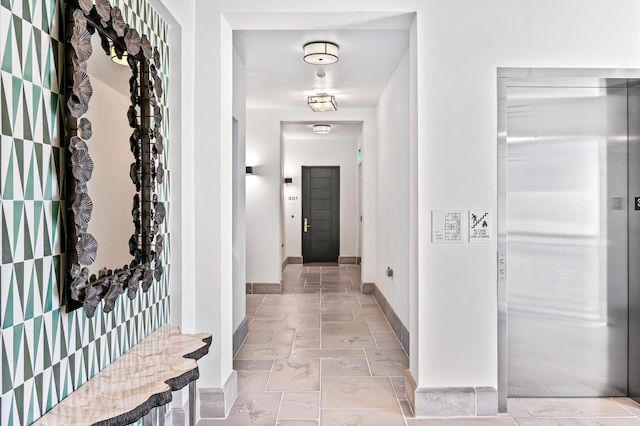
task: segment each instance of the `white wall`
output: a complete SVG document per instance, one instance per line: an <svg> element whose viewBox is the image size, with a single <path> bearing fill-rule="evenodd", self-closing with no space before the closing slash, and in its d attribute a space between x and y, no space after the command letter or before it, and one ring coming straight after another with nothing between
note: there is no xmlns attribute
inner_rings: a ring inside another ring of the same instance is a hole
<svg viewBox="0 0 640 426"><path fill-rule="evenodd" d="M234 290L233 286L232 189L232 93L233 57L231 29L224 19L196 1L170 0L149 0L170 25L170 69L171 81L169 85L170 119L172 123L171 157L172 161L172 192L171 239L172 247L171 296L172 302L171 323L180 325L183 332L210 332L213 338L210 353L198 362L200 373L198 388L222 388L232 372ZM207 37L215 33L215 42L211 43ZM206 51L209 55L195 54L199 51Z"/></svg>
<svg viewBox="0 0 640 426"><path fill-rule="evenodd" d="M245 82L245 67L239 55L234 50L234 67L233 116L236 121L237 141L234 141L233 154L233 265L233 331L237 329L246 316L246 237L245 214L246 204L245 199L245 162L246 140L246 105Z"/></svg>
<svg viewBox="0 0 640 426"><path fill-rule="evenodd" d="M293 178L293 183L284 185L284 218L286 233L285 247L287 256L302 256L302 181L301 170L302 166L340 166L340 256L356 256L358 239L358 215L357 211L358 192L357 169L357 140L290 140L284 139L284 176ZM288 198L295 197L294 201Z"/></svg>
<svg viewBox="0 0 640 426"><path fill-rule="evenodd" d="M442 209L488 209L496 212L497 185L496 140L497 107L496 70L500 67L640 67L639 2L630 0L609 2L569 0L560 2L547 0L533 2L504 0L485 2L458 0L444 2L430 0L418 19L418 143L419 221L419 310L420 338L419 382L420 386L451 386L496 385L497 359L496 244L439 245L430 243L430 211Z"/></svg>
<svg viewBox="0 0 640 426"><path fill-rule="evenodd" d="M363 213L363 181L362 183L363 176L361 152L363 144L362 136L361 134L357 141L357 165L358 193L358 229L357 256L362 258L363 244L363 221L361 220Z"/></svg>
<svg viewBox="0 0 640 426"><path fill-rule="evenodd" d="M274 118L271 113L260 110L249 109L247 113L247 132L246 165L253 167L253 175L246 175L246 224L247 246L247 282L279 283L281 279L282 252L280 207L281 203L282 182L280 178L281 174L281 154L280 121Z"/></svg>
<svg viewBox="0 0 640 426"><path fill-rule="evenodd" d="M181 326L182 332L210 332L213 338L209 355L199 361L200 376L198 388L221 388L230 376L232 369L233 298L232 181L232 92L233 58L231 29L224 19L201 3L179 0L149 0L170 25L170 74L172 79L169 86L170 118L172 125L171 157L172 161L172 191L171 240L172 246L171 297L172 301L171 322ZM196 55L197 50L209 53Z"/></svg>
<svg viewBox="0 0 640 426"><path fill-rule="evenodd" d="M409 120L409 51L407 51L394 73L379 102L378 107L379 138L378 147L377 251L376 274L376 284L407 329L410 327L409 306L409 231L409 149L410 145ZM385 271L388 266L393 270L393 277L387 277Z"/></svg>
<svg viewBox="0 0 640 426"><path fill-rule="evenodd" d="M410 109L412 163L411 174L410 222L418 241L412 241L411 290L411 369L419 386L497 386L497 359L496 244L435 245L430 242L430 211L441 209L496 209L497 186L496 175L496 71L498 67L619 67L640 68L640 3L635 0L563 0L539 0L535 2L520 0L396 0L327 0L321 4L273 0L220 0L215 2L163 0L182 25L184 42L170 54L180 56L184 72L181 84L183 134L181 140L182 157L183 247L184 325L200 331L213 331L214 337L211 353L201 361L199 386L215 386L230 371L231 295L231 236L224 233L232 228L230 146L232 96L230 86L232 61L230 29L313 28L333 22L335 27L366 27L380 21L373 18L415 11L417 15L412 37ZM376 230L367 227L375 221L377 172L376 131L363 122L363 187L364 193L363 280L375 281L375 265L365 263L376 256L375 241L366 241ZM279 122L301 119L274 114L265 131L279 143ZM279 253L279 231L275 247L265 247Z"/></svg>
<svg viewBox="0 0 640 426"><path fill-rule="evenodd" d="M281 174L281 134L280 127L282 122L311 122L317 119L317 115L307 107L298 109L284 110L249 109L247 113L247 165L254 165L254 176L247 176L246 189L247 282L280 282L282 269L282 254L281 207L285 189ZM377 127L375 109L343 109L325 114L331 114L330 121L363 122L362 138L363 151L369 152L367 162L364 166L364 173L368 174L371 184L365 189L374 195L376 185L375 178L376 162ZM373 266L375 262L375 231L373 227L376 215L374 197L365 197L366 203L364 210L370 213L364 216L364 229L371 228L371 232L365 232L363 236L362 258L363 280L373 282ZM344 238L351 242L340 252L349 255L345 250L353 248L352 254L356 252L357 236ZM355 162L356 141L354 140L351 155ZM357 212L357 198L353 197L353 211ZM357 185L357 175L354 168L352 181ZM357 232L357 224L353 222L353 232ZM344 218L346 224L351 220L348 216Z"/></svg>
<svg viewBox="0 0 640 426"><path fill-rule="evenodd" d="M232 148L233 65L232 29L224 17L210 11L206 2L196 2L195 19L195 38L196 50L204 53L196 55L194 79L195 84L194 130L193 141L195 148L192 167L194 195L193 206L189 206L195 228L194 246L194 274L195 290L192 308L195 315L195 329L213 332L212 346L218 348L199 361L202 373L199 380L199 386L206 388L222 388L232 375L233 337L233 250L232 229L233 223L232 190L233 163ZM214 42L210 39L215 33Z"/></svg>
<svg viewBox="0 0 640 426"><path fill-rule="evenodd" d="M180 326L184 333L208 332L213 334L213 342L208 356L199 361L200 377L197 384L198 388L221 388L230 375L232 359L232 334L245 316L244 179L245 123L244 66L236 53L231 51L231 31L219 20L211 27L201 24L200 28L210 34L215 33L217 41L222 33L227 49L224 63L227 69L218 73L218 80L222 79L219 100L239 121L239 141L235 168L238 183L235 203L231 193L233 169L217 176L212 171L232 162L231 129L221 130L221 118L208 119L212 102L206 100L210 92L216 92L215 86L196 85L196 69L202 70L196 62L196 44L196 1L170 0L149 0L150 4L159 12L170 27L170 81L168 89L169 111L171 123L171 139L170 152L172 169L171 182L172 186L171 239L172 252L170 281L171 293L171 323ZM196 197L204 197L214 205L212 217L205 211L196 212ZM212 198L207 185L214 188L226 185L220 192L228 197ZM233 72L239 77L233 79L234 100L229 96L232 91L227 84ZM211 238L211 227L216 226L223 237ZM213 145L218 149L219 155L202 154ZM173 405L180 406L182 401L181 393L175 393ZM206 261L195 261L198 250L205 255ZM196 156L201 156L205 163L196 169ZM235 237L231 233L233 217L237 225ZM216 131L223 136L213 138L217 143L212 144L212 134ZM204 112L204 117L196 117L196 109ZM196 189L196 180L201 178L201 185ZM219 46L218 54L221 58L223 49ZM197 81L211 81L207 76ZM196 94L202 92L204 96L200 99ZM228 145L224 147L224 134ZM236 215L230 212L232 205Z"/></svg>

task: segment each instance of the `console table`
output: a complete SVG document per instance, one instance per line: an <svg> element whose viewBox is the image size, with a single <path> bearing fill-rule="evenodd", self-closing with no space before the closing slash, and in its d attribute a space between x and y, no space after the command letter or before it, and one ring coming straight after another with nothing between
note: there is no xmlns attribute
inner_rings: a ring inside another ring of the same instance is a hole
<svg viewBox="0 0 640 426"><path fill-rule="evenodd" d="M176 326L164 325L143 339L123 355L81 386L34 423L39 426L68 425L125 425L135 422L146 415L151 409L165 405L172 400L172 392L190 384L190 394L195 394L195 380L200 376L196 361L208 353L211 342L211 335L207 333L197 334L181 334ZM194 418L194 410L190 409L190 424Z"/></svg>

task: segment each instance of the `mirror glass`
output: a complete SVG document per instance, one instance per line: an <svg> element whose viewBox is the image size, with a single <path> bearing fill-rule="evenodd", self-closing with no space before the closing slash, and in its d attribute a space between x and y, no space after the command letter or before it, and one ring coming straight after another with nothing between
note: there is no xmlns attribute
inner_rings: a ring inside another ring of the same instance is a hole
<svg viewBox="0 0 640 426"><path fill-rule="evenodd" d="M163 116L158 101L163 95L160 54L157 48L152 47L147 37L125 23L121 9L112 6L108 0L66 0L65 5L65 23L66 53L65 82L66 92L65 139L67 153L67 177L66 182L68 211L67 242L68 272L64 302L67 311L83 307L88 317L92 317L98 305L103 302L102 312L107 313L114 309L117 298L122 295L134 300L139 288L146 292L155 281L160 281L163 271L161 256L164 246L163 236L157 234L164 221L166 210L156 194L156 183L163 184L164 168L159 158L164 149L161 131ZM126 66L115 65L112 61L113 55L125 59Z"/></svg>
<svg viewBox="0 0 640 426"><path fill-rule="evenodd" d="M93 207L92 215L87 230L99 243L96 260L89 267L89 275L99 275L99 271L130 264L131 260L128 243L135 230L131 214L132 201L136 192L136 188L129 176L130 165L135 159L127 142L133 130L129 126L126 117L130 105L129 80L131 76L131 68L117 64L102 49L99 35L95 33L92 37L93 53L87 63L87 70L93 90L89 108L85 116L92 124L92 136L87 142L94 165L92 177L87 183L88 193L92 195Z"/></svg>

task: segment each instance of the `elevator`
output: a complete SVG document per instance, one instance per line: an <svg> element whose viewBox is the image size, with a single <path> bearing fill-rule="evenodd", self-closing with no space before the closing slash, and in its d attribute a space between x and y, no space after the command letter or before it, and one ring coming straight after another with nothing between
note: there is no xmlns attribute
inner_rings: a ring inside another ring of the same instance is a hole
<svg viewBox="0 0 640 426"><path fill-rule="evenodd" d="M505 411L507 397L559 397L640 396L640 242L640 97L639 72L629 70L544 70L500 69L498 81L498 239L499 403L501 411Z"/></svg>

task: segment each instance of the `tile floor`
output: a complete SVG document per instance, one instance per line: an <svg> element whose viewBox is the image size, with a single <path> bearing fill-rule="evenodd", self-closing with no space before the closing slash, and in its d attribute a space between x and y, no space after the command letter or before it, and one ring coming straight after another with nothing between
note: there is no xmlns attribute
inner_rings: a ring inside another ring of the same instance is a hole
<svg viewBox="0 0 640 426"><path fill-rule="evenodd" d="M408 366L408 358L374 298L359 292L360 272L357 265L325 266L288 265L285 270L283 295L247 295L247 316L250 322L248 336L235 357L234 368L238 373L238 396L227 419L199 421L198 425L265 426L360 426L467 425L616 426L640 425L640 406L627 398L509 399L508 414L495 417L414 419L404 394L404 371Z"/></svg>

